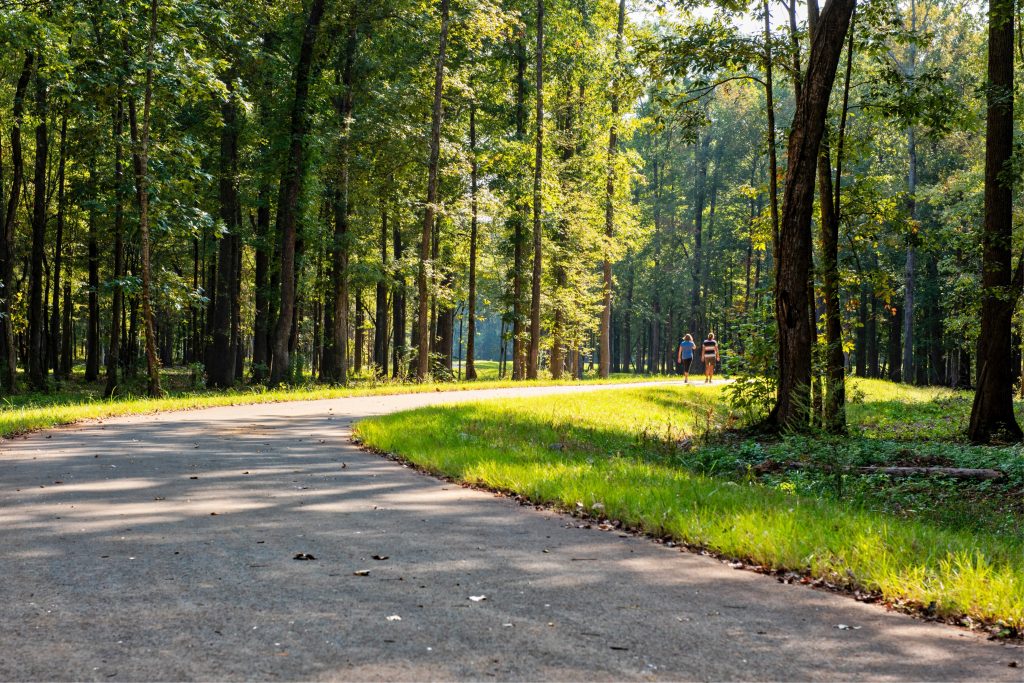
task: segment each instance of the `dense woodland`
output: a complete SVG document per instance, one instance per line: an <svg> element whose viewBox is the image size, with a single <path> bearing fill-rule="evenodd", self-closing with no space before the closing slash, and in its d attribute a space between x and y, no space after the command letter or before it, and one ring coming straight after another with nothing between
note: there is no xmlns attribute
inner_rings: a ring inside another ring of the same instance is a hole
<svg viewBox="0 0 1024 683"><path fill-rule="evenodd" d="M986 441L998 430L1019 437L1010 394L1021 373L1020 269L1013 273L1013 74L1016 10L1009 0L991 0L991 8L959 0L812 0L806 5L728 0L706 6L619 0L287 0L259 3L170 0L1 0L0 10L0 383L4 392L45 391L78 372L113 396L137 376L160 393L160 366L190 365L212 388L244 383L347 382L356 377L450 377L459 357L470 380L483 353L513 380L622 372L672 372L680 336L718 334L726 368L749 378L735 392L773 397L769 420L788 427L817 423L842 432L845 374L978 389L971 436Z"/></svg>

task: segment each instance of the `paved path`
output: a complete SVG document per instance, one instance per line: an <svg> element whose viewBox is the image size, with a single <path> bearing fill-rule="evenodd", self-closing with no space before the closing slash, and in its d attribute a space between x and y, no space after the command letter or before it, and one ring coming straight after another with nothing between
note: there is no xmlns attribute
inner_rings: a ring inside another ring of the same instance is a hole
<svg viewBox="0 0 1024 683"><path fill-rule="evenodd" d="M573 527L571 518L439 481L351 446L348 427L355 418L440 402L593 390L593 386L424 394L249 406L106 420L4 442L0 454L0 680L531 679L954 679L1021 680L1024 651L948 627L926 623L834 595L731 569L714 559L679 552L639 538ZM296 553L311 553L316 561L294 561Z"/></svg>

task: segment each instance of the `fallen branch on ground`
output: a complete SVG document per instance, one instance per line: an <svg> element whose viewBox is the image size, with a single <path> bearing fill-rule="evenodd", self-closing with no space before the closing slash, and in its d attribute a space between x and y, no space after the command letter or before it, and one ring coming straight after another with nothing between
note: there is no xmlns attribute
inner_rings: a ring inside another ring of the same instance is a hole
<svg viewBox="0 0 1024 683"><path fill-rule="evenodd" d="M845 473L854 474L882 474L898 477L917 475L938 475L964 479L999 480L1005 475L999 470L987 468L964 468L937 466L862 466L854 467L838 468ZM826 472L835 472L837 468L831 466L797 462L778 462L769 460L756 465L753 469L760 474L783 470L789 470L814 469Z"/></svg>

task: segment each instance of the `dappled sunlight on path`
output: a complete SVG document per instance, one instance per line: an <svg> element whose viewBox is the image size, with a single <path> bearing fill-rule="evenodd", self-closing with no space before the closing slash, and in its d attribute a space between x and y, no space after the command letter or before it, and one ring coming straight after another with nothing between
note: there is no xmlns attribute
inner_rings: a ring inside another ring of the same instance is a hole
<svg viewBox="0 0 1024 683"><path fill-rule="evenodd" d="M671 679L1022 679L1007 663L1024 658L1019 649L985 642L968 633L891 614L846 598L785 584L628 535L580 528L576 519L427 477L348 443L352 419L446 401L599 389L590 386L377 397L225 408L113 420L19 438L2 444L0 584L0 678L81 680L260 679ZM295 561L297 553L310 553L316 560Z"/></svg>

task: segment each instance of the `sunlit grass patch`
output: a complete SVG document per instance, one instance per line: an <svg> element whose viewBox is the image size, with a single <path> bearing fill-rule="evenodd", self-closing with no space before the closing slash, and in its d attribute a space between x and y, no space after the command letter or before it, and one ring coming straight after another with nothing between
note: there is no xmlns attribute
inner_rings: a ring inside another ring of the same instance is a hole
<svg viewBox="0 0 1024 683"><path fill-rule="evenodd" d="M729 421L718 388L665 386L648 389L612 390L580 395L496 401L424 409L367 420L356 425L359 436L371 447L400 455L429 471L486 487L520 494L535 502L584 511L637 528L771 568L805 572L832 583L880 593L887 600L917 604L945 616L966 615L982 621L1024 628L1024 543L1020 537L937 523L926 518L902 517L861 505L857 499L796 495L796 488L763 484L740 469L745 455L702 448L698 436ZM898 400L899 389L865 386L865 412L874 398L928 405L927 393L911 391ZM746 444L751 461L765 456L762 446Z"/></svg>
<svg viewBox="0 0 1024 683"><path fill-rule="evenodd" d="M222 406L395 394L539 386L559 386L577 384L579 380L556 380L513 381L509 379L497 379L497 361L482 361L482 380L447 382L440 381L418 382L366 379L358 380L345 387L315 383L269 390L261 385L242 387L228 391L174 389L161 399L123 393L111 399L102 399L102 384L77 381L66 382L62 388L49 393L28 393L0 398L0 438L80 421L121 416ZM623 383L678 379L673 377L618 374L603 380L590 373L582 382ZM163 370L164 377L172 387L183 384L184 370Z"/></svg>

